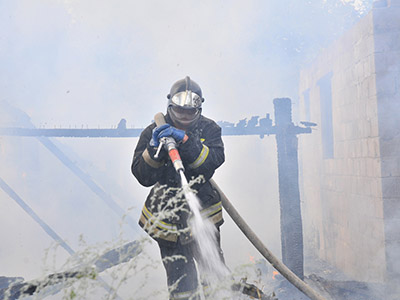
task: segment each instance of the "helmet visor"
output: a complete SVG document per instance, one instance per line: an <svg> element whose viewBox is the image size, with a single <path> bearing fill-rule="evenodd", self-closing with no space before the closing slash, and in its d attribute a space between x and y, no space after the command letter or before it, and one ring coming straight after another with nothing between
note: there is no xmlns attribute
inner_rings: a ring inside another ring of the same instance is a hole
<svg viewBox="0 0 400 300"><path fill-rule="evenodd" d="M200 108L202 103L202 99L199 95L189 90L188 90L181 92L177 93L171 98L171 102L176 105L178 106L192 108Z"/></svg>
<svg viewBox="0 0 400 300"><path fill-rule="evenodd" d="M196 108L181 107L181 106L172 105L171 108L172 111L174 116L179 122L184 123L189 123L195 120L200 112L200 109Z"/></svg>

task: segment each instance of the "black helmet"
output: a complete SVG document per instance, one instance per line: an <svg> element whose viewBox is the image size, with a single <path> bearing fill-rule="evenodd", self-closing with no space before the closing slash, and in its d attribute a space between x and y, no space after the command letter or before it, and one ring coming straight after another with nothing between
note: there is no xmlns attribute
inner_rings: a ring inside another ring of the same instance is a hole
<svg viewBox="0 0 400 300"><path fill-rule="evenodd" d="M174 83L167 97L169 99L168 106L175 104L179 106L191 108L201 108L202 103L204 100L202 97L202 92L200 87L195 81L191 80L189 76L186 76L185 78Z"/></svg>
<svg viewBox="0 0 400 300"><path fill-rule="evenodd" d="M200 87L195 81L191 80L189 76L186 76L185 78L174 83L167 97L168 99L168 112L173 122L177 125L183 127L188 127L198 119L201 113L202 102L204 102L204 98L202 98L202 92Z"/></svg>

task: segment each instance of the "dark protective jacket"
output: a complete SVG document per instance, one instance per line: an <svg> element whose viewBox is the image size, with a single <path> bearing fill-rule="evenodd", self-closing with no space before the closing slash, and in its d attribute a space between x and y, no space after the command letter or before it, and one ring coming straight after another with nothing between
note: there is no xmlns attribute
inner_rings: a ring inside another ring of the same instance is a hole
<svg viewBox="0 0 400 300"><path fill-rule="evenodd" d="M150 147L149 143L152 137L152 130L157 126L154 122L142 132L135 150L131 169L133 174L142 185L148 187L153 186L144 204L139 222L139 225L157 241L172 246L178 243L186 244L192 240L191 232L187 225L190 212L181 190L181 181L170 160L165 150L162 150L158 158L153 158L157 148ZM179 145L178 149L185 169L185 175L188 180L194 180L192 187L200 201L202 215L208 218L218 227L223 224L221 199L217 191L213 189L209 181L215 171L224 161L224 147L221 135L221 128L212 120L202 116L185 132L189 139L184 143ZM166 122L172 125L171 119L166 115Z"/></svg>

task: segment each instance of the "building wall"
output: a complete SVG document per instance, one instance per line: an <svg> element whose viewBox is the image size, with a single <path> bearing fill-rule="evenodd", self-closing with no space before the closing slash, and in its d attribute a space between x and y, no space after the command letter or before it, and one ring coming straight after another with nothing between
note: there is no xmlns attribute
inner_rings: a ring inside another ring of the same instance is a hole
<svg viewBox="0 0 400 300"><path fill-rule="evenodd" d="M372 11L328 49L324 50L316 61L310 66L302 71L300 77L300 119L316 122L318 125L311 135L305 135L300 138L300 152L302 163L303 178L302 191L306 254L315 255L344 271L348 275L358 281L380 282L385 281L387 269L395 274L400 268L392 267L394 261L400 261L400 242L400 153L399 125L400 81L400 0L381 3Z"/></svg>

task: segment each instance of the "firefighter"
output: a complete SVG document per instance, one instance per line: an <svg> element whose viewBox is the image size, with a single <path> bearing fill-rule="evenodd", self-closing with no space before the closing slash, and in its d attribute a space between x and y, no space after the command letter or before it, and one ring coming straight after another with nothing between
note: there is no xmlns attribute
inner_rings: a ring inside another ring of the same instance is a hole
<svg viewBox="0 0 400 300"><path fill-rule="evenodd" d="M195 260L199 260L198 250L188 225L188 218L190 218L190 211L180 189L181 181L171 162L165 149L157 153L161 137L173 137L178 144L179 152L184 166L186 178L194 182L192 186L201 202L201 213L213 223L217 229L218 251L223 262L223 256L220 244L219 228L223 223L221 199L217 191L213 189L209 181L218 167L224 162L224 146L221 136L221 128L212 120L202 115L202 104L204 100L200 86L194 81L187 77L173 84L167 97L168 101L167 112L165 116L166 124L157 127L155 123L150 124L142 133L135 150L131 170L141 185L152 188L143 207L139 222L140 226L153 238L158 242L167 277L170 299L200 299L198 288L197 270L195 264Z"/></svg>

